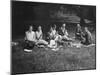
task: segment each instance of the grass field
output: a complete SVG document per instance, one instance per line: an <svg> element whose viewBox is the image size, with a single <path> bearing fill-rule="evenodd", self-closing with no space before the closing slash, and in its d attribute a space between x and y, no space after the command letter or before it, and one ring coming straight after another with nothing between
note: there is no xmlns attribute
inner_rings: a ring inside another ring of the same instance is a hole
<svg viewBox="0 0 100 75"><path fill-rule="evenodd" d="M89 47L83 47L79 48L71 47L66 47L68 46L59 49L58 51L54 51L50 49L45 50L44 48L40 48L36 47L33 48L32 52L25 52L22 47L23 46L19 45L17 46L13 46L12 49L12 72L13 74L24 73L34 73L49 72L64 71L82 70L95 69L96 67L96 58L95 56L96 52L96 48L95 46Z"/></svg>

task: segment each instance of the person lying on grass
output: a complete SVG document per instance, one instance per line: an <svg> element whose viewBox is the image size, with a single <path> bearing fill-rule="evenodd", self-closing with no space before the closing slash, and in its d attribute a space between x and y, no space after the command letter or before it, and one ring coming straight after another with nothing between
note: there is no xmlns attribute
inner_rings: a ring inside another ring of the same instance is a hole
<svg viewBox="0 0 100 75"><path fill-rule="evenodd" d="M37 41L36 40L36 35L34 31L33 32L33 27L31 26L29 26L29 30L25 32L25 44L24 49L32 49L35 45Z"/></svg>
<svg viewBox="0 0 100 75"><path fill-rule="evenodd" d="M36 32L36 38L37 42L35 43L39 46L40 45L48 45L48 42L44 40L43 39L43 35L42 28L43 27L39 26L37 31Z"/></svg>

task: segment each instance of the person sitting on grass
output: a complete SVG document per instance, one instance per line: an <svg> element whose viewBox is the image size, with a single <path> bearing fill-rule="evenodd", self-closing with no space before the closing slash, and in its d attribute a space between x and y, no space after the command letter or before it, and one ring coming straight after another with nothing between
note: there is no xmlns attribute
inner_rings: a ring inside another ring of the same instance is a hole
<svg viewBox="0 0 100 75"><path fill-rule="evenodd" d="M80 42L84 45L88 45L92 44L92 35L90 31L89 31L87 27L85 27L84 30L84 36L83 34L84 39Z"/></svg>
<svg viewBox="0 0 100 75"><path fill-rule="evenodd" d="M59 32L60 41L57 42L61 43L64 44L65 43L69 45L67 46L71 45L71 43L73 39L68 37L70 36L69 35L66 28L66 24L64 23L60 29Z"/></svg>
<svg viewBox="0 0 100 75"><path fill-rule="evenodd" d="M51 48L56 48L57 46L57 44L56 39L57 41L56 37L57 31L56 30L56 26L50 28L49 37L49 45L47 45Z"/></svg>
<svg viewBox="0 0 100 75"><path fill-rule="evenodd" d="M77 27L75 33L75 39L80 40L82 40L83 36L82 38L82 32L83 34L80 24L77 24Z"/></svg>
<svg viewBox="0 0 100 75"><path fill-rule="evenodd" d="M43 35L42 28L43 27L39 26L37 31L36 32L36 37L37 43L35 44L40 45L48 45L48 42L44 40L43 39Z"/></svg>
<svg viewBox="0 0 100 75"><path fill-rule="evenodd" d="M61 28L59 36L60 35L61 35L61 39L65 41L68 41L73 39L69 38L69 35L66 28L66 24L63 24Z"/></svg>
<svg viewBox="0 0 100 75"><path fill-rule="evenodd" d="M48 33L49 37L48 35L49 39L49 40L54 39L56 34L56 31L54 27L51 27L49 32Z"/></svg>
<svg viewBox="0 0 100 75"><path fill-rule="evenodd" d="M34 31L33 32L33 27L31 26L29 26L29 30L25 32L25 44L24 49L29 49L30 50L31 49L35 46L36 42L36 35Z"/></svg>

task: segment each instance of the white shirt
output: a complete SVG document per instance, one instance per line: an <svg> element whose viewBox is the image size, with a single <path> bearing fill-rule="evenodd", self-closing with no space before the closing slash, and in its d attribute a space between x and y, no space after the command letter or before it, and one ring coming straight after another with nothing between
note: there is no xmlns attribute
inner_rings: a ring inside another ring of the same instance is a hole
<svg viewBox="0 0 100 75"><path fill-rule="evenodd" d="M29 41L36 41L36 35L34 31L31 32L27 31L24 33L26 34L25 39Z"/></svg>

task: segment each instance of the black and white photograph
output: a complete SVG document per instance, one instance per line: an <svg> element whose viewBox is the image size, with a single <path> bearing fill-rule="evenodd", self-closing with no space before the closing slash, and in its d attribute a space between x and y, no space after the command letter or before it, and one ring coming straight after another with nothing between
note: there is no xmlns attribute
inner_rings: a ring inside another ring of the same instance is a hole
<svg viewBox="0 0 100 75"><path fill-rule="evenodd" d="M71 4L58 3L40 2L34 2L11 0L11 48L11 73L12 75L21 74L41 73L60 72L76 71L85 70L95 70L96 68L96 7L95 5L91 5Z"/></svg>

